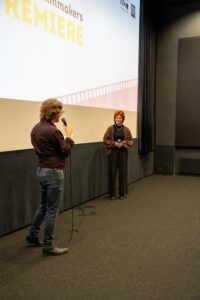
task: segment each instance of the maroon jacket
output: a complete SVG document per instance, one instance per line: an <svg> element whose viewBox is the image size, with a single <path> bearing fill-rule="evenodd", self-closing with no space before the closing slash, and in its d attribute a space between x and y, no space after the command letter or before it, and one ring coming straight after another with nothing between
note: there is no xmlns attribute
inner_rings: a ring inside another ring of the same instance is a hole
<svg viewBox="0 0 200 300"><path fill-rule="evenodd" d="M39 166L43 168L60 169L64 169L65 163L65 158L70 155L71 148L75 142L69 138L64 139L63 135L51 121L45 119L42 120L33 127L31 134L31 141L39 160Z"/></svg>
<svg viewBox="0 0 200 300"><path fill-rule="evenodd" d="M110 125L112 126L109 126L104 135L103 140L105 145L106 145L108 152L110 152L112 148L115 148L115 143L113 135L114 131L114 125ZM125 143L123 147L127 148L128 149L133 143L133 139L130 131L128 127L124 126L124 128L125 140L124 138Z"/></svg>

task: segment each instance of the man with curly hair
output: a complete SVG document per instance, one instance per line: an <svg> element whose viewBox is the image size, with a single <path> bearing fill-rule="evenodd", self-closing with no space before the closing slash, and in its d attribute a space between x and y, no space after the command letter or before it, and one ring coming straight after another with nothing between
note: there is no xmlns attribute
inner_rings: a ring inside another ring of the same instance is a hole
<svg viewBox="0 0 200 300"><path fill-rule="evenodd" d="M64 128L66 135L65 139L60 130L58 130L54 123L59 122L61 116L63 112L63 103L55 99L48 99L43 102L40 109L40 122L33 127L31 134L31 141L38 159L37 177L39 181L41 190L41 199L40 204L34 216L28 236L26 238L27 244L35 246L43 246L43 255L62 255L67 253L69 249L56 247L53 242L54 238L54 230L56 218L58 214L64 186L64 176L65 158L70 155L71 148L73 147L74 142L71 138L72 132L72 128L68 125L64 125ZM44 241L42 242L39 238L40 226L44 221Z"/></svg>

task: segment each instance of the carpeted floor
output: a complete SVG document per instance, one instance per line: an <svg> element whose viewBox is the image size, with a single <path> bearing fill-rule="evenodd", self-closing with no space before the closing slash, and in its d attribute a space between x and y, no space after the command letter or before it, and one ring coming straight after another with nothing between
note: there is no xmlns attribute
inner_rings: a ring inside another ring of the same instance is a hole
<svg viewBox="0 0 200 300"><path fill-rule="evenodd" d="M74 229L72 241L68 241L70 235L72 210L67 211L59 215L56 228L56 245L61 246L69 246L70 251L67 255L56 257L43 257L41 249L27 247L24 240L29 228L24 229L0 238L0 300L30 300L34 299L57 300L110 300L117 299L124 300L128 299L137 300L200 300L200 177L186 176L168 176L154 175L143 179L129 186L129 197L124 200L111 200L105 197L98 198L83 205L81 209L74 209Z"/></svg>

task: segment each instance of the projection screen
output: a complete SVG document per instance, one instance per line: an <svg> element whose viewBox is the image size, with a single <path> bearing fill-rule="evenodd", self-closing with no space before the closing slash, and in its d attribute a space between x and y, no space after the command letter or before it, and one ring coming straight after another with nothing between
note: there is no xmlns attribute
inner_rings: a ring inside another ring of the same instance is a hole
<svg viewBox="0 0 200 300"><path fill-rule="evenodd" d="M139 0L102 0L98 1L90 0L85 1L77 0L70 1L44 0L0 0L0 43L1 47L0 64L0 80L1 84L0 91L0 106L3 110L10 109L10 104L6 105L4 101L12 101L16 111L18 100L24 101L24 108L29 100L28 111L32 102L35 115L35 102L39 103L48 98L55 97L59 99L67 106L72 107L70 111L73 122L73 114L81 114L81 107L89 108L83 111L89 121L91 114L97 114L97 118L102 121L101 112L104 116L109 114L112 122L112 114L104 111L108 109L114 110L119 109L134 113L134 129L136 125L138 78L139 32L139 11L140 5ZM106 116L104 127L109 125ZM3 115L8 112L0 110ZM99 138L92 138L91 142Z"/></svg>

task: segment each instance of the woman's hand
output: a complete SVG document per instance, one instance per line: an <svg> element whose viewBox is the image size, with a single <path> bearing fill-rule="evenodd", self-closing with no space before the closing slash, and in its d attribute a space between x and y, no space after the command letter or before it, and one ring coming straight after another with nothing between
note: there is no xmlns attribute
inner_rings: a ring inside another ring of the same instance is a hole
<svg viewBox="0 0 200 300"><path fill-rule="evenodd" d="M125 146L123 147L125 147L126 143L126 141L122 141L121 143L121 147Z"/></svg>
<svg viewBox="0 0 200 300"><path fill-rule="evenodd" d="M115 147L119 148L119 149L123 146L123 142L115 142Z"/></svg>
<svg viewBox="0 0 200 300"><path fill-rule="evenodd" d="M115 147L120 148L120 142L115 142Z"/></svg>

